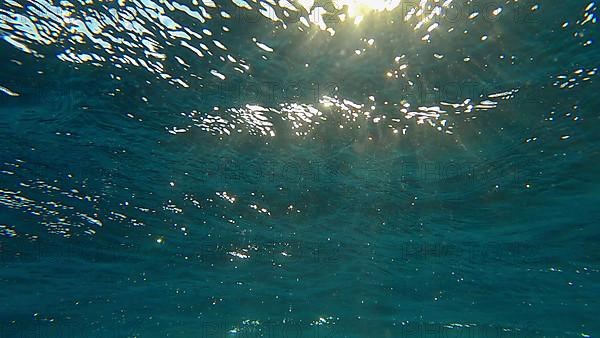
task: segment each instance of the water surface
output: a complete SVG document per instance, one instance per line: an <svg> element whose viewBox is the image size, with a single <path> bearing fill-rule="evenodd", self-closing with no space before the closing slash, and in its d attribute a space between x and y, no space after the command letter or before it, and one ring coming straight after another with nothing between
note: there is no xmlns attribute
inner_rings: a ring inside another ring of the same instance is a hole
<svg viewBox="0 0 600 338"><path fill-rule="evenodd" d="M599 283L598 177L599 153L597 3L586 1L314 1L167 1L149 0L89 1L7 0L0 4L0 50L4 67L0 75L0 291L0 336L7 337L592 337L598 335Z"/></svg>

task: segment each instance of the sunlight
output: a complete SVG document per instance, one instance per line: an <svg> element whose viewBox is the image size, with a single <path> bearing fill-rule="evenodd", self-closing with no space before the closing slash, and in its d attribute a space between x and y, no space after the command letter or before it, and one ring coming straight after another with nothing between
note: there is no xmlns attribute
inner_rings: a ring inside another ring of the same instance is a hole
<svg viewBox="0 0 600 338"><path fill-rule="evenodd" d="M386 10L391 10L398 6L401 0L334 0L336 7L341 8L347 5L349 17L354 18L354 23L359 24L364 16L369 13L374 11L379 12Z"/></svg>

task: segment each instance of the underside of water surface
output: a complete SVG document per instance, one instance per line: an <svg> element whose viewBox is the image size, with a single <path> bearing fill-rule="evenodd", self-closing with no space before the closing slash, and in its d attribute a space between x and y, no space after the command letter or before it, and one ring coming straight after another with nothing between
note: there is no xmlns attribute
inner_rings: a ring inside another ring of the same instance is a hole
<svg viewBox="0 0 600 338"><path fill-rule="evenodd" d="M598 13L596 1L504 0L176 0L3 0L0 4L0 282L0 337L549 337L597 337L600 288L600 147Z"/></svg>

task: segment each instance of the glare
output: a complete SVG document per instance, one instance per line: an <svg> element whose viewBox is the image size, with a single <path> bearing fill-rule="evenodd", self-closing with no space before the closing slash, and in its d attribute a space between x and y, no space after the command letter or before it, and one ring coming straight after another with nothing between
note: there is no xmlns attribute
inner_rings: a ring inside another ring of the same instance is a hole
<svg viewBox="0 0 600 338"><path fill-rule="evenodd" d="M392 9L398 6L401 0L333 0L337 8L342 8L346 5L348 10L348 15L352 18L354 18L354 21L357 25L362 20L363 16L369 13L374 11L379 12Z"/></svg>

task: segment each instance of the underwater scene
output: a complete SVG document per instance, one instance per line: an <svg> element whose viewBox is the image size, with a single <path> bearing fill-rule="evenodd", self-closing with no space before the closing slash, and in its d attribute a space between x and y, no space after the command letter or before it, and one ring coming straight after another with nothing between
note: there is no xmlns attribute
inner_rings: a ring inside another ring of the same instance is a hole
<svg viewBox="0 0 600 338"><path fill-rule="evenodd" d="M113 337L233 338L238 337L350 338L371 337L599 337L600 329L600 104L598 4L594 1L505 0L1 0L0 5L0 291L0 338Z"/></svg>

